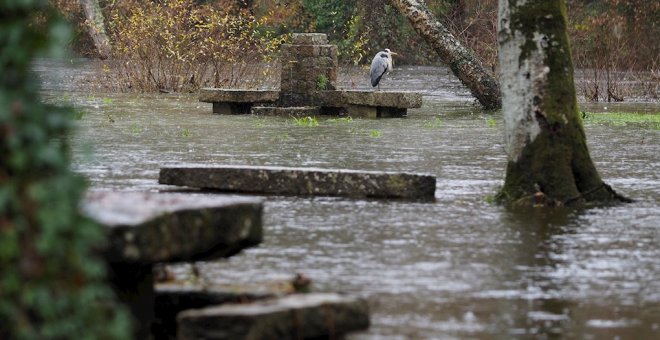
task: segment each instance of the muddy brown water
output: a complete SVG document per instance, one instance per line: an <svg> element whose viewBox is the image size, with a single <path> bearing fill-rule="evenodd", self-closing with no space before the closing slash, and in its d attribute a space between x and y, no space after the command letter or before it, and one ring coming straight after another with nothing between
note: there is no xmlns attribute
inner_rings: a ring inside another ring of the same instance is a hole
<svg viewBox="0 0 660 340"><path fill-rule="evenodd" d="M505 163L501 115L480 111L467 92L444 68L401 67L383 82L383 89L414 90L424 92L424 107L410 111L408 118L341 122L320 118L318 127L298 127L288 118L211 115L211 105L197 102L194 96L85 93L69 88L66 78L70 72L86 72L85 64L62 65L43 62L36 67L45 85L44 97L53 102L69 102L85 113L73 138L73 168L88 178L93 190L164 190L157 182L159 166L193 163L213 164L301 166L373 170L424 172L437 176L436 203L329 198L265 197L264 243L229 259L198 264L202 278L210 282L248 284L281 280L302 272L313 280L313 290L346 292L369 298L373 324L368 331L350 335L350 339L493 338L604 338L645 339L660 338L660 131L644 126L619 126L585 123L591 154L605 181L620 192L637 200L634 204L578 211L556 210L511 211L487 202L502 183ZM610 110L660 112L660 103L580 105L589 111ZM343 76L344 87L369 88L358 83L367 76ZM184 278L190 266L180 265L172 268Z"/></svg>

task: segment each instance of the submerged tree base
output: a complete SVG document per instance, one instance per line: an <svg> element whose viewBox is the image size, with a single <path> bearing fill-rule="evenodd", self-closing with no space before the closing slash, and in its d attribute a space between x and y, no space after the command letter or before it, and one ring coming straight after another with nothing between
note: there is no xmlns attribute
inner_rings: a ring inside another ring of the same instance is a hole
<svg viewBox="0 0 660 340"><path fill-rule="evenodd" d="M537 191L532 193L528 193L521 196L512 196L511 193L502 188L495 197L496 202L500 204L512 207L574 207L597 206L625 203L632 203L634 200L618 193L609 185L603 182L598 186L588 191L581 193L577 196L566 199L561 199L547 195L541 191Z"/></svg>

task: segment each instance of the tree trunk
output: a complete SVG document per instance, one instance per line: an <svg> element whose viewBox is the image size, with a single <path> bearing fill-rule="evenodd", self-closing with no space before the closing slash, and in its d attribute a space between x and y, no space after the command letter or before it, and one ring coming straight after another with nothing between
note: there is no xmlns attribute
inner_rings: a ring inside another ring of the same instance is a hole
<svg viewBox="0 0 660 340"><path fill-rule="evenodd" d="M106 33L103 13L102 12L98 0L79 0L81 6L82 6L86 21L85 25L92 40L101 59L108 59L111 55L111 47L109 39Z"/></svg>
<svg viewBox="0 0 660 340"><path fill-rule="evenodd" d="M630 201L616 193L602 181L590 157L581 120L578 115L569 42L566 31L566 8L564 0L499 0L498 30L500 78L505 126L505 144L508 156L505 184L498 196L500 202L521 205L570 205L594 202Z"/></svg>
<svg viewBox="0 0 660 340"><path fill-rule="evenodd" d="M452 33L433 16L423 1L411 0L390 0L393 6L406 16L414 28L432 47L438 54L443 62L449 65L452 71L466 87L467 86L483 107L487 109L499 109L501 105L500 90L496 79L487 72L473 53L462 45Z"/></svg>

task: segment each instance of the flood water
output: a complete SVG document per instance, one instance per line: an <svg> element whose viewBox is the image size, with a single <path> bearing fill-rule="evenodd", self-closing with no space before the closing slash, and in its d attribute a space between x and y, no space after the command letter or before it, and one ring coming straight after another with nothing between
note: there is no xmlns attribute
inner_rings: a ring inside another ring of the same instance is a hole
<svg viewBox="0 0 660 340"><path fill-rule="evenodd" d="M318 127L299 127L287 118L211 115L211 104L197 102L194 96L85 93L71 91L54 65L42 64L37 67L46 86L45 97L52 102L68 101L86 112L73 139L74 168L88 178L94 190L134 190L155 191L173 188L156 184L159 168L164 165L205 164L265 165L421 172L437 176L436 202L431 203L334 198L264 197L264 243L229 259L198 264L203 279L215 283L252 283L286 279L300 272L312 278L314 291L340 291L364 297L370 302L372 327L366 332L352 334L349 339L499 338L660 339L660 131L644 126L616 126L586 123L586 129L591 155L606 182L621 193L638 201L622 206L574 211L557 209L549 210L512 211L488 202L503 182L505 162L501 115L480 111L464 88L444 68L401 67L383 82L383 89L414 90L424 92L424 107L409 111L409 117L400 119L356 119L346 123L320 118ZM633 111L660 112L659 103L635 103ZM591 105L588 110L614 110L616 105ZM343 86L352 88L356 77L343 77ZM185 272L185 264L175 269Z"/></svg>

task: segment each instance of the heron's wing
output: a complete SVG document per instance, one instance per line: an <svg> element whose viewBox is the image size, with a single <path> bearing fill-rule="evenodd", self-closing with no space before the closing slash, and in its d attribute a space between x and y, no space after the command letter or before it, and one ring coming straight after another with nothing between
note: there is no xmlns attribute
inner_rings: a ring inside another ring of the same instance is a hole
<svg viewBox="0 0 660 340"><path fill-rule="evenodd" d="M373 87L377 86L380 80L384 74L388 70L388 66L387 55L382 53L378 53L372 61L370 71L370 75L371 83Z"/></svg>

